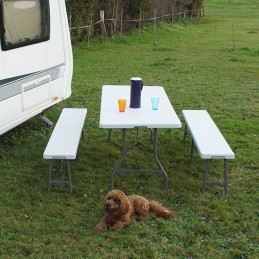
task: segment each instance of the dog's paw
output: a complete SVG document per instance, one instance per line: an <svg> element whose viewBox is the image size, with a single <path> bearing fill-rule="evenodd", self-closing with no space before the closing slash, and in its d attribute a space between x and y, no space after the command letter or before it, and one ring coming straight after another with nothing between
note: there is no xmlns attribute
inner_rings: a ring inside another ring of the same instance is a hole
<svg viewBox="0 0 259 259"><path fill-rule="evenodd" d="M144 215L135 215L135 217L137 221L141 221L141 220L145 219L146 216Z"/></svg>
<svg viewBox="0 0 259 259"><path fill-rule="evenodd" d="M100 233L104 231L103 230L100 226L97 225L95 228L96 232Z"/></svg>

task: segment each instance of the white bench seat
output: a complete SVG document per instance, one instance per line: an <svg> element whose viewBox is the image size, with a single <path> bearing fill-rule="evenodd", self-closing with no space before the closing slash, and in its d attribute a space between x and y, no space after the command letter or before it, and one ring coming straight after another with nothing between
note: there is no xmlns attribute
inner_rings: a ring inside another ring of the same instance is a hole
<svg viewBox="0 0 259 259"><path fill-rule="evenodd" d="M215 185L223 184L225 193L227 192L227 160L234 159L235 155L229 146L227 142L214 122L206 110L183 110L182 112L185 123L184 141L186 137L187 127L192 137L191 160L193 157L193 150L195 146L201 158L206 160L205 170L203 178L203 182L202 191L205 191L206 184L210 184ZM224 159L224 182L214 181L207 181L207 178L209 162L212 159Z"/></svg>
<svg viewBox="0 0 259 259"><path fill-rule="evenodd" d="M49 160L49 175L48 190L50 191L51 185L68 185L69 187L70 193L72 193L72 185L71 176L70 161L75 159L77 155L77 152L83 130L85 119L86 119L87 109L75 108L64 108L58 120L43 154L43 158ZM55 159L66 160L67 164L67 171L68 181L63 181L59 180L55 181L52 180L52 160Z"/></svg>
<svg viewBox="0 0 259 259"><path fill-rule="evenodd" d="M194 128L190 131L200 156L203 159L224 158L227 159L232 159L234 158L234 154L223 136L220 131L216 128Z"/></svg>

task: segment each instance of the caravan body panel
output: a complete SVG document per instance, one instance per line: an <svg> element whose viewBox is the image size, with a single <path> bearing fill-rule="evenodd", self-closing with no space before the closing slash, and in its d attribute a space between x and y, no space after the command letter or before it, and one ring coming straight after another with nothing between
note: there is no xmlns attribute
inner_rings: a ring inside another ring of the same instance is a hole
<svg viewBox="0 0 259 259"><path fill-rule="evenodd" d="M53 105L71 96L72 65L72 53L68 23L64 0L30 0L26 1L6 0L0 0L1 9L0 16L1 25L0 30L1 43L0 56L0 135Z"/></svg>

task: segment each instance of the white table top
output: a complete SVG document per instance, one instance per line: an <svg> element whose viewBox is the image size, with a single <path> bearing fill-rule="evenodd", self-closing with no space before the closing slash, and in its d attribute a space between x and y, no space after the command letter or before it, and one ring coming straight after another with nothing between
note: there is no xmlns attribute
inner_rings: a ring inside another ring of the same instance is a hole
<svg viewBox="0 0 259 259"><path fill-rule="evenodd" d="M144 86L141 95L141 108L130 108L130 86L112 85L104 85L102 88L101 107L100 118L100 122L99 124L100 128L131 128L144 126L150 128L181 128L181 123L170 102L165 92L163 87L159 86ZM126 109L125 112L119 112L118 101L121 97L127 99ZM158 110L152 110L151 97L160 97Z"/></svg>

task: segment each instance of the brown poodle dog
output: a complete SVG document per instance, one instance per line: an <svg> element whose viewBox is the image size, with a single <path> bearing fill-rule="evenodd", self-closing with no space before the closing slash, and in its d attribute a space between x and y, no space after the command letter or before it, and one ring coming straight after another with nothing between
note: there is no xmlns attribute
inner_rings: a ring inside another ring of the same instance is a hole
<svg viewBox="0 0 259 259"><path fill-rule="evenodd" d="M172 213L171 211L164 207L156 201L149 201L145 198L141 196L135 195L128 196L123 192L119 190L112 190L105 196L104 201L104 208L106 215L96 227L95 226L96 231L101 232L106 228L110 226L112 230L119 230L127 226L131 223L131 218L134 214L137 220L141 220L145 218L150 210L157 215L167 219L171 217Z"/></svg>

